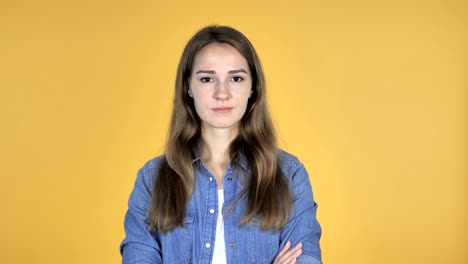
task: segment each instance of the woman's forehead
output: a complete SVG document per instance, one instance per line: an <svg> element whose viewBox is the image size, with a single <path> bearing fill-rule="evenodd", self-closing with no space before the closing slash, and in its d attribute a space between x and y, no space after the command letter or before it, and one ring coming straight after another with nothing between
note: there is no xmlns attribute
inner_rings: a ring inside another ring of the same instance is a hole
<svg viewBox="0 0 468 264"><path fill-rule="evenodd" d="M248 69L248 64L245 58L236 48L229 44L225 43L210 43L201 49L195 56L194 65L193 69L206 68L245 68L246 72Z"/></svg>

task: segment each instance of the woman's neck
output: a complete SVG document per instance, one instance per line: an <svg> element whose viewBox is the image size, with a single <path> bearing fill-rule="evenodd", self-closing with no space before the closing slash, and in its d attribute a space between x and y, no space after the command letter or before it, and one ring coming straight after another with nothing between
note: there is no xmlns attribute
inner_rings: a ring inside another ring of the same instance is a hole
<svg viewBox="0 0 468 264"><path fill-rule="evenodd" d="M237 129L202 129L203 148L202 157L205 161L211 161L215 163L227 163L229 160L229 147L232 141L237 135Z"/></svg>
<svg viewBox="0 0 468 264"><path fill-rule="evenodd" d="M226 167L230 160L229 153L229 146L234 138L237 136L237 130L229 129L206 129L202 131L203 146L202 149L202 158L205 163L208 167L211 173L217 178L218 186L220 188L222 188L222 178L225 173Z"/></svg>

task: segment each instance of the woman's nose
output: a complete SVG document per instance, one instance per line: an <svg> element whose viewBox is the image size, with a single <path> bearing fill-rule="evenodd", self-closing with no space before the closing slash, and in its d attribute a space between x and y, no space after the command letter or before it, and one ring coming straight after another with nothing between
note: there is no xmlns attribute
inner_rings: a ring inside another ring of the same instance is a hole
<svg viewBox="0 0 468 264"><path fill-rule="evenodd" d="M229 99L231 95L230 92L229 85L225 82L219 82L216 84L214 96L216 100L224 100Z"/></svg>

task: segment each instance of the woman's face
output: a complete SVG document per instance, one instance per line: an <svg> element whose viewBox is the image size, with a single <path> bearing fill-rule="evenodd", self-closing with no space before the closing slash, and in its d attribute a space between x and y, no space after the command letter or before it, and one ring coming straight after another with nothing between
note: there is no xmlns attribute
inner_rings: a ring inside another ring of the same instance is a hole
<svg viewBox="0 0 468 264"><path fill-rule="evenodd" d="M239 52L238 50L229 44L211 43L199 51L195 58L193 69L189 83L189 95L193 98L196 111L201 120L203 129L237 129L239 122L246 111L248 100L252 92L252 80L247 61Z"/></svg>

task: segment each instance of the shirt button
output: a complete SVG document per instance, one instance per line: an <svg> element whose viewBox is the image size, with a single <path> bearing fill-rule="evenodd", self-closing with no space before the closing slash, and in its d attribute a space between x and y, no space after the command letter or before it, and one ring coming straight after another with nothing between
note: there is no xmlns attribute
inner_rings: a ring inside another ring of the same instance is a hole
<svg viewBox="0 0 468 264"><path fill-rule="evenodd" d="M209 211L212 215L215 211L214 209L210 209Z"/></svg>
<svg viewBox="0 0 468 264"><path fill-rule="evenodd" d="M212 182L213 180L212 176L211 178L210 176L209 181Z"/></svg>
<svg viewBox="0 0 468 264"><path fill-rule="evenodd" d="M234 241L233 243L232 241L229 245L230 247L234 247L235 245Z"/></svg>
<svg viewBox="0 0 468 264"><path fill-rule="evenodd" d="M211 244L210 243L206 243L205 246L206 248L210 248L211 246Z"/></svg>

